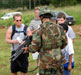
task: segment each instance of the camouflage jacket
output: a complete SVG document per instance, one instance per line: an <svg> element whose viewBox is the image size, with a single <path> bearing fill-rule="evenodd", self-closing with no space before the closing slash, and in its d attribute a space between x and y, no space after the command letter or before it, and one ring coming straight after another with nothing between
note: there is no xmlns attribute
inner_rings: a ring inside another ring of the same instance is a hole
<svg viewBox="0 0 81 75"><path fill-rule="evenodd" d="M61 46L63 46L63 48L66 44L66 37L63 31L60 31L59 25L57 25L51 22L45 22L47 23L43 23L38 31L33 35L33 39L30 46L29 45L29 49L32 53L33 52L39 51L40 52L39 57L39 67L42 69L57 68L61 65L64 60L64 59L61 53Z"/></svg>

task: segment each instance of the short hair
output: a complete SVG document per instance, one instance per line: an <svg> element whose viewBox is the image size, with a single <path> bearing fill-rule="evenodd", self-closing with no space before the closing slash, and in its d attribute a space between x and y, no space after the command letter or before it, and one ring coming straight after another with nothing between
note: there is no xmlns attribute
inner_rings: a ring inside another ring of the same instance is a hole
<svg viewBox="0 0 81 75"><path fill-rule="evenodd" d="M36 10L40 10L40 7L36 7L35 10L36 12Z"/></svg>
<svg viewBox="0 0 81 75"><path fill-rule="evenodd" d="M44 14L39 17L43 16L41 17L45 18L50 18L51 20L52 14L48 13L46 14Z"/></svg>
<svg viewBox="0 0 81 75"><path fill-rule="evenodd" d="M22 15L20 14L15 14L13 17L14 21L15 19L16 15L17 16L22 18Z"/></svg>
<svg viewBox="0 0 81 75"><path fill-rule="evenodd" d="M66 19L66 15L62 12L59 12L57 16L57 18L62 18Z"/></svg>

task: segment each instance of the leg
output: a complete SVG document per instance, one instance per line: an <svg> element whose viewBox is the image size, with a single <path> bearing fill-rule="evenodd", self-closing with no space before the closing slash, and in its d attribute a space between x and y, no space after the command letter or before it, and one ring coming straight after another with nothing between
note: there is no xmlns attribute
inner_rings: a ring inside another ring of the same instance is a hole
<svg viewBox="0 0 81 75"><path fill-rule="evenodd" d="M64 70L64 75L70 75L70 71L66 70Z"/></svg>
<svg viewBox="0 0 81 75"><path fill-rule="evenodd" d="M71 70L70 75L72 75L72 71Z"/></svg>
<svg viewBox="0 0 81 75"><path fill-rule="evenodd" d="M23 55L22 56L20 59L21 67L22 65L20 72L21 72L20 75L27 75L28 67L28 60L27 56ZM22 62L21 60L22 58Z"/></svg>
<svg viewBox="0 0 81 75"><path fill-rule="evenodd" d="M12 62L11 65L11 71L12 75L17 75L18 67L16 63L17 62Z"/></svg>
<svg viewBox="0 0 81 75"><path fill-rule="evenodd" d="M21 75L27 75L27 73L25 73L21 72Z"/></svg>
<svg viewBox="0 0 81 75"><path fill-rule="evenodd" d="M39 75L51 75L51 74L50 70L39 69Z"/></svg>
<svg viewBox="0 0 81 75"><path fill-rule="evenodd" d="M37 66L39 66L38 62L40 61L37 59ZM39 75L39 71L38 73L35 75Z"/></svg>
<svg viewBox="0 0 81 75"><path fill-rule="evenodd" d="M10 67L12 75L17 75L18 69L18 65L16 61L11 61L11 69ZM13 51L12 54L14 53Z"/></svg>
<svg viewBox="0 0 81 75"><path fill-rule="evenodd" d="M12 73L12 75L17 75L17 73Z"/></svg>

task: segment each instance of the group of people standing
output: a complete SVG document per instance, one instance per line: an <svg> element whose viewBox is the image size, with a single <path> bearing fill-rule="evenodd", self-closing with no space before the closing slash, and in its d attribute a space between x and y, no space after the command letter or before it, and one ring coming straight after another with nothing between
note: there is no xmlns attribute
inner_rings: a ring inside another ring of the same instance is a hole
<svg viewBox="0 0 81 75"><path fill-rule="evenodd" d="M76 37L74 32L72 28L65 23L66 21L66 17L64 13L60 12L59 13L57 16L57 24L56 21L53 21L52 16L53 16L51 12L52 11L47 8L41 9L40 8L36 8L35 11L35 17L30 23L29 27L28 27L23 24L22 23L22 15L18 14L14 15L13 17L14 21L14 25L13 25L7 30L6 37L6 42L10 44L12 44L11 51L12 56L14 54L16 49L22 44L24 43L23 39L24 39L26 35L27 37L32 36L33 38L31 44L30 43L29 47L24 47L23 50L24 48L24 53L18 57L18 59L14 61L11 61L11 71L12 75L17 75L17 72L20 71L21 73L21 75L27 75L28 69L28 55L29 57L28 49L31 53L32 52L33 59L36 59L37 63L38 67L39 65L39 70L38 75L71 75L71 71L73 67L74 69L74 53L73 44L75 37ZM62 58L63 62L64 63L59 63ZM57 40L57 41L54 41L54 39ZM60 42L57 42L58 40ZM55 60L57 59L58 61ZM64 62L65 60L65 64ZM57 66L59 67L56 67Z"/></svg>

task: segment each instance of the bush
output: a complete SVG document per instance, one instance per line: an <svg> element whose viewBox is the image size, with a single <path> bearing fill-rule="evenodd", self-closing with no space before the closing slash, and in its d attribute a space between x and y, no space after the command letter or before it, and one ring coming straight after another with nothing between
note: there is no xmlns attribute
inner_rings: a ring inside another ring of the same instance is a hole
<svg viewBox="0 0 81 75"><path fill-rule="evenodd" d="M13 24L13 19L11 17L10 19L4 20L0 20L0 26L9 26Z"/></svg>
<svg viewBox="0 0 81 75"><path fill-rule="evenodd" d="M34 13L32 11L28 11L28 12L23 13L23 23L27 25L29 25L32 19L34 19Z"/></svg>
<svg viewBox="0 0 81 75"><path fill-rule="evenodd" d="M33 18L34 20L34 13L31 11L25 11L24 13L23 11L22 19L23 17L23 22L25 25L29 25L30 22ZM13 19L14 18L9 18L11 19L1 20L0 21L0 26L10 26L14 24Z"/></svg>
<svg viewBox="0 0 81 75"><path fill-rule="evenodd" d="M65 6L74 5L78 2L75 0L51 0L51 3L56 7Z"/></svg>

